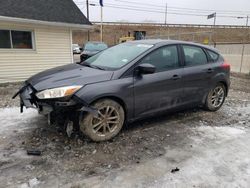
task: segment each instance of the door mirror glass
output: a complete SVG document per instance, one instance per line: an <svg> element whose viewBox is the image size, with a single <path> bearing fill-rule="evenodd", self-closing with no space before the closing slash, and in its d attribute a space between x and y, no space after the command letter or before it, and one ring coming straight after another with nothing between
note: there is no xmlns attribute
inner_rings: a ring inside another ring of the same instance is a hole
<svg viewBox="0 0 250 188"><path fill-rule="evenodd" d="M137 69L140 75L141 74L152 74L156 71L156 67L151 64L145 63L144 64L140 64L137 68Z"/></svg>

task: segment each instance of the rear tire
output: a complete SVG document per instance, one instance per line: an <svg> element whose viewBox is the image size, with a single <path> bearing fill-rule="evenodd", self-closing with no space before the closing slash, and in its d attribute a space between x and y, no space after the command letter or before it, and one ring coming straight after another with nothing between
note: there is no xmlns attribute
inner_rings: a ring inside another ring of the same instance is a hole
<svg viewBox="0 0 250 188"><path fill-rule="evenodd" d="M226 90L225 86L221 83L218 83L214 88L210 90L208 94L206 99L205 108L210 111L216 111L220 109L223 104L225 100L226 94Z"/></svg>
<svg viewBox="0 0 250 188"><path fill-rule="evenodd" d="M98 101L93 104L93 108L99 109L98 110L98 116L95 117L93 114L89 113L86 114L79 122L81 132L86 136L92 140L97 142L104 141L108 140L114 137L119 133L123 126L125 117L124 109L123 108L120 104L113 100L107 99L103 99Z"/></svg>

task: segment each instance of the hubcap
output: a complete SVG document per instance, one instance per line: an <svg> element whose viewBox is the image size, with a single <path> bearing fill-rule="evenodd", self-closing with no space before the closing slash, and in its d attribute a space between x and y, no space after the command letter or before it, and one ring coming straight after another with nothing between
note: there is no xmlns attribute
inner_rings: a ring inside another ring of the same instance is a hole
<svg viewBox="0 0 250 188"><path fill-rule="evenodd" d="M223 102L225 93L224 92L223 88L220 86L219 86L215 88L212 93L211 100L211 104L216 108L220 106Z"/></svg>
<svg viewBox="0 0 250 188"><path fill-rule="evenodd" d="M110 106L106 106L101 108L98 110L98 116L93 116L92 123L92 128L94 133L99 135L100 136L104 136L115 131L118 126L118 125L120 122L119 114L117 110L114 107Z"/></svg>

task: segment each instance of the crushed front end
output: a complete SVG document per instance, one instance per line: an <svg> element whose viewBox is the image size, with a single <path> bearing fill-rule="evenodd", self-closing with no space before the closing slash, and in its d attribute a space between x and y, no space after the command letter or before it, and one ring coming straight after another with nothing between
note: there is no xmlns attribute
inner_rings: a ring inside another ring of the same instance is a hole
<svg viewBox="0 0 250 188"><path fill-rule="evenodd" d="M17 97L19 94L20 100L20 111L22 114L24 107L29 108L33 108L37 109L39 113L48 117L48 122L49 124L53 124L66 128L68 124L74 125L74 129L78 130L79 124L79 117L82 116L85 111L87 111L91 112L93 109L90 107L83 101L74 95L72 95L64 97L44 99L40 99L37 96L39 92L30 84L29 83L25 83L23 87L13 96L13 98Z"/></svg>

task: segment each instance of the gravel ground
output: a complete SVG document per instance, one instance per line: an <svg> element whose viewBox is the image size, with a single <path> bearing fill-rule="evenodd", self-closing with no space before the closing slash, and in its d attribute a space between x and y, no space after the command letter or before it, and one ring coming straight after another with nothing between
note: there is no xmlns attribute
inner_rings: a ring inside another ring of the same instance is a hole
<svg viewBox="0 0 250 188"><path fill-rule="evenodd" d="M0 117L1 121L0 142L0 187L131 187L180 187L184 186L191 187L250 187L250 181L250 130L250 81L247 77L234 75L232 79L232 88L224 105L219 111L213 113L197 109L164 115L136 122L125 127L119 135L111 141L99 143L95 143L79 136L69 138L54 127L47 125L46 118L39 116L35 110L25 110L24 114L19 114L18 100L10 100L11 96L20 85L18 84L0 86ZM30 156L26 154L26 149L37 149L42 152L42 156Z"/></svg>

